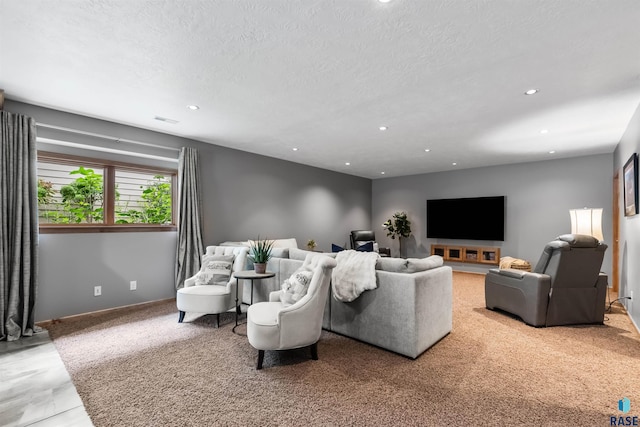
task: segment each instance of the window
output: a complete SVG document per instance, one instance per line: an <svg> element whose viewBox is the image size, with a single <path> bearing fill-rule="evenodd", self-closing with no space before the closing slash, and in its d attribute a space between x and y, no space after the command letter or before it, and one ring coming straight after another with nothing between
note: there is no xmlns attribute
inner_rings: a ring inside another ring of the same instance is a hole
<svg viewBox="0 0 640 427"><path fill-rule="evenodd" d="M120 224L172 224L172 206L171 177L160 173L146 173L121 170L115 170L115 179L116 196L115 201L115 223Z"/></svg>
<svg viewBox="0 0 640 427"><path fill-rule="evenodd" d="M52 153L38 152L38 200L40 233L80 232L139 231L171 231L176 229L174 217L174 194L176 175L176 170L159 169L124 163L106 161Z"/></svg>

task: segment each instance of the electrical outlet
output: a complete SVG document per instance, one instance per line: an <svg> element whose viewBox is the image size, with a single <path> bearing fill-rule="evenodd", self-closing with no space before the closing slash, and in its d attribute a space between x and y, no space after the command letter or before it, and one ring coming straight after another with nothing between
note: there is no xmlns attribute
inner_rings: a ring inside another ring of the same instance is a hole
<svg viewBox="0 0 640 427"><path fill-rule="evenodd" d="M100 296L102 295L102 291L101 286L94 286L94 296Z"/></svg>
<svg viewBox="0 0 640 427"><path fill-rule="evenodd" d="M133 291L137 289L137 281L130 281L130 290Z"/></svg>

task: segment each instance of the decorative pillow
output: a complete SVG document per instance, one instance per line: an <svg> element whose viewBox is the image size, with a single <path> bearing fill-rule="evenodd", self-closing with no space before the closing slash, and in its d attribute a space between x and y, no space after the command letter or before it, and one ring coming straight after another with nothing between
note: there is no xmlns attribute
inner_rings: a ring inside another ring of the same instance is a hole
<svg viewBox="0 0 640 427"><path fill-rule="evenodd" d="M356 251L367 252L373 252L374 250L374 243L373 241L369 241L367 242L358 242L357 244Z"/></svg>
<svg viewBox="0 0 640 427"><path fill-rule="evenodd" d="M233 255L214 255L210 256L204 257L200 271L197 273L196 278L195 285L224 285L228 282L232 272L232 269L235 256Z"/></svg>
<svg viewBox="0 0 640 427"><path fill-rule="evenodd" d="M281 288L282 290L280 297L281 301L285 307L293 304L300 300L306 294L314 272L304 269L300 269L292 274L292 276L284 281Z"/></svg>
<svg viewBox="0 0 640 427"><path fill-rule="evenodd" d="M343 247L336 245L332 243L331 248L332 246L332 252L340 252L346 250Z"/></svg>

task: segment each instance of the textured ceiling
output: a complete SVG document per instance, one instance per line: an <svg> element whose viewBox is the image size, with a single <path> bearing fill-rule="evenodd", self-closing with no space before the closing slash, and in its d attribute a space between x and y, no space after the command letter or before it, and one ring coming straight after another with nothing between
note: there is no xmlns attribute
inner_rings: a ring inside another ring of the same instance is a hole
<svg viewBox="0 0 640 427"><path fill-rule="evenodd" d="M395 0L385 4L372 0L190 0L174 1L0 0L0 84L7 98L145 128L369 178L375 178L612 152L640 101L640 3L636 0ZM155 115L179 121L175 125L155 120ZM522 95L530 87L541 90L534 96ZM197 112L186 109L189 103L201 106Z"/></svg>

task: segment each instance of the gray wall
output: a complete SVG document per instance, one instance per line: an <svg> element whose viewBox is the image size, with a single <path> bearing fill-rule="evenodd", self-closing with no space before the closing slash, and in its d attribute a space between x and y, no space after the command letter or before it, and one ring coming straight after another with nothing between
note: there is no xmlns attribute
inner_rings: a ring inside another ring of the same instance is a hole
<svg viewBox="0 0 640 427"><path fill-rule="evenodd" d="M371 180L329 171L186 139L8 100L4 107L8 111L30 115L39 122L171 147L194 146L200 153L201 184L205 227L204 238L206 246L228 240L245 240L258 237L281 238L295 237L301 247L311 238L315 239L321 250L329 250L331 243L345 243L351 229L370 228L371 196ZM176 232L47 234L40 236L40 280L36 310L36 321L51 319L108 308L173 297L175 293L173 281L176 237ZM142 164L177 168L177 163L65 148L39 143L43 149ZM79 138L66 135L68 139L92 145L127 149L126 144L116 144L93 138ZM176 152L135 146L132 150L177 158ZM39 131L39 135L58 139L63 136L51 131ZM97 285L102 285L102 296L94 297L92 288ZM139 282L137 291L128 290L131 279Z"/></svg>
<svg viewBox="0 0 640 427"><path fill-rule="evenodd" d="M620 198L619 202L620 210L619 226L620 236L619 242L620 258L620 275L619 296L633 296L634 300L624 302L630 315L636 326L640 331L640 302L636 301L640 298L640 254L640 215L624 217L624 201L622 168L632 154L640 152L640 106L636 111L627 129L614 153L614 174L617 170L620 174Z"/></svg>
<svg viewBox="0 0 640 427"><path fill-rule="evenodd" d="M41 234L39 241L40 264L39 269L40 276L36 305L36 321L45 320L103 309L174 297L175 293L173 284L176 232L148 232L146 233L94 233L72 234ZM93 297L93 286L102 286L102 297ZM130 291L128 283L133 280L137 281L137 291Z"/></svg>
<svg viewBox="0 0 640 427"><path fill-rule="evenodd" d="M611 237L612 175L612 153L593 156L463 170L374 180L372 186L373 207L372 212L372 223L380 225L395 212L405 210L412 223L413 236L408 239L408 256L422 257L429 253L431 244L441 244L500 247L502 256L510 256L526 259L535 265L545 244L558 235L570 232L569 210L573 208L592 207L604 208L603 227L605 242L610 245ZM481 196L506 196L505 241L469 241L426 238L426 199L477 197ZM379 226L376 236L381 246L391 246L393 255L398 253L398 243L386 237L383 229ZM489 267L476 264L450 263L454 269L464 271L486 272ZM607 251L603 266L604 271L611 272L611 253Z"/></svg>
<svg viewBox="0 0 640 427"><path fill-rule="evenodd" d="M261 238L281 238L296 237L299 247L304 247L309 239L314 239L318 245L317 250L330 251L331 243L342 244L347 243L350 230L370 227L371 199L371 180L235 150L209 145L200 148L201 171L205 197L203 201L206 214L205 218L204 237L206 243L211 244L229 240L234 241Z"/></svg>

